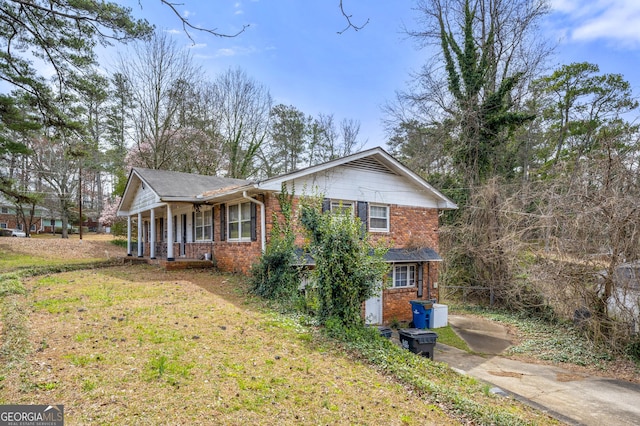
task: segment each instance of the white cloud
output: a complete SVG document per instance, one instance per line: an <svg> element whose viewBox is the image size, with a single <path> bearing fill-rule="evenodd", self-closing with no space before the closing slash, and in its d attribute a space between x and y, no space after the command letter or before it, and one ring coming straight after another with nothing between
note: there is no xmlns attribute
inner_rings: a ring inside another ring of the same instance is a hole
<svg viewBox="0 0 640 426"><path fill-rule="evenodd" d="M592 41L600 39L614 42L627 47L635 47L640 46L640 3L636 0L598 0L594 1L564 0L552 0L552 7L554 11L563 15L564 21L570 28L558 29L565 34L569 40L578 41Z"/></svg>
<svg viewBox="0 0 640 426"><path fill-rule="evenodd" d="M226 48L218 49L215 54L216 57L221 57L240 56L240 55L244 56L249 55L256 52L258 50L254 47L234 47L232 48Z"/></svg>
<svg viewBox="0 0 640 426"><path fill-rule="evenodd" d="M202 49L207 47L207 44L205 43L196 43L189 45L189 48L194 49Z"/></svg>
<svg viewBox="0 0 640 426"><path fill-rule="evenodd" d="M165 30L165 32L169 34L173 34L173 35L182 33L183 32L177 29L168 29L170 30Z"/></svg>
<svg viewBox="0 0 640 426"><path fill-rule="evenodd" d="M221 56L227 56L225 57L231 56L235 56L237 51L231 48L224 48L222 49L218 49L216 53L216 56L220 57Z"/></svg>
<svg viewBox="0 0 640 426"><path fill-rule="evenodd" d="M192 14L192 12L188 10L185 10L183 13L183 17L185 18L189 18Z"/></svg>

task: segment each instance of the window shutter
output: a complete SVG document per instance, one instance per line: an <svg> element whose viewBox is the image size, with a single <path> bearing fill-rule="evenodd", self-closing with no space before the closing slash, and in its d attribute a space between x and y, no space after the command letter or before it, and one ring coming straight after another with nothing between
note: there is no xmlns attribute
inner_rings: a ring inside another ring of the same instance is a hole
<svg viewBox="0 0 640 426"><path fill-rule="evenodd" d="M226 238L226 204L222 203L224 204L220 204L220 240L225 242Z"/></svg>
<svg viewBox="0 0 640 426"><path fill-rule="evenodd" d="M329 198L324 198L322 204L322 211L323 213L331 210L331 203Z"/></svg>
<svg viewBox="0 0 640 426"><path fill-rule="evenodd" d="M250 206L251 222L251 241L257 241L257 207L256 203L251 202Z"/></svg>
<svg viewBox="0 0 640 426"><path fill-rule="evenodd" d="M368 230L368 203L363 201L357 201L357 215L361 221L361 237L364 237L364 235Z"/></svg>
<svg viewBox="0 0 640 426"><path fill-rule="evenodd" d="M196 227L195 220L195 212L196 211L192 212L192 237L191 241L195 242L196 236L195 225Z"/></svg>
<svg viewBox="0 0 640 426"><path fill-rule="evenodd" d="M358 201L357 204L357 215L360 219L364 225L365 231L368 229L368 203L363 201Z"/></svg>
<svg viewBox="0 0 640 426"><path fill-rule="evenodd" d="M211 211L211 241L214 241L215 237L215 207L212 206Z"/></svg>

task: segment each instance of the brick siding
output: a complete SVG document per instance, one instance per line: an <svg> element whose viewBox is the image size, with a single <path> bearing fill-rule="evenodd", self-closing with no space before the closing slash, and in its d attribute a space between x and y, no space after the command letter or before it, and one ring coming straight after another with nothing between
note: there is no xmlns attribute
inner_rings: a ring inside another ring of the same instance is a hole
<svg viewBox="0 0 640 426"><path fill-rule="evenodd" d="M415 248L428 247L438 251L438 213L436 209L391 205L389 208L390 232L375 232L370 234L372 243L385 239L392 248ZM261 231L260 208L257 209L257 241L247 242L238 242L220 241L220 206L214 206L214 231L213 258L218 268L222 271L249 274L251 266L258 260L261 254ZM412 316L409 300L417 300L417 287L409 288L389 288L383 292L383 323L387 324L393 320L411 322ZM424 263L423 292L423 299L438 299L438 289L432 287L438 278L438 262ZM273 226L273 211L280 213L280 206L274 193L259 199L265 203L267 243ZM186 258L197 259L211 251L211 243L188 243ZM296 223L297 236L296 245L304 244L304 236L301 227ZM297 197L294 201L294 213L298 210L299 200ZM176 243L174 254L179 257L179 244Z"/></svg>

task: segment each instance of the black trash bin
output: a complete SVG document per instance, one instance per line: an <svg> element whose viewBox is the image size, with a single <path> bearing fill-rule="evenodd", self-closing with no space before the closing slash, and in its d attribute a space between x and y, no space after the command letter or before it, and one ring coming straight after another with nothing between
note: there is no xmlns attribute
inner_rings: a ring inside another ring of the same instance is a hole
<svg viewBox="0 0 640 426"><path fill-rule="evenodd" d="M415 328L399 329L399 339L403 348L407 349L416 354L430 358L432 361L434 358L434 352L437 339L437 334L434 332Z"/></svg>
<svg viewBox="0 0 640 426"><path fill-rule="evenodd" d="M388 327L384 326L378 326L378 331L379 329L380 336L390 339L392 335L392 329Z"/></svg>

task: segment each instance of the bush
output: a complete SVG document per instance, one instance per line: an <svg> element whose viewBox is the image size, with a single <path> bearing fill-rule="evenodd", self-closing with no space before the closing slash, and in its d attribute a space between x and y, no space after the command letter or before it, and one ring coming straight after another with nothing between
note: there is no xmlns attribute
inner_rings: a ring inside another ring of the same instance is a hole
<svg viewBox="0 0 640 426"><path fill-rule="evenodd" d="M257 263L251 267L250 288L253 293L267 299L277 301L282 305L291 308L297 306L301 297L299 293L300 279L300 271L295 266L296 255L294 242L295 238L293 223L293 193L290 195L284 183L278 198L282 215L273 214L272 226L269 244Z"/></svg>
<svg viewBox="0 0 640 426"><path fill-rule="evenodd" d="M626 351L627 355L632 358L635 362L640 362L640 336L636 336L634 339L627 344Z"/></svg>
<svg viewBox="0 0 640 426"><path fill-rule="evenodd" d="M347 328L364 324L361 312L362 303L379 291L389 266L384 260L386 248L382 246L373 247L369 243L367 234L363 234L360 219L339 213L321 212L319 198L305 200L302 204L301 221L308 233L310 240L310 250L316 266L312 272L314 280L317 284L317 292L319 304L318 316L321 323L325 323L330 320L337 320Z"/></svg>

